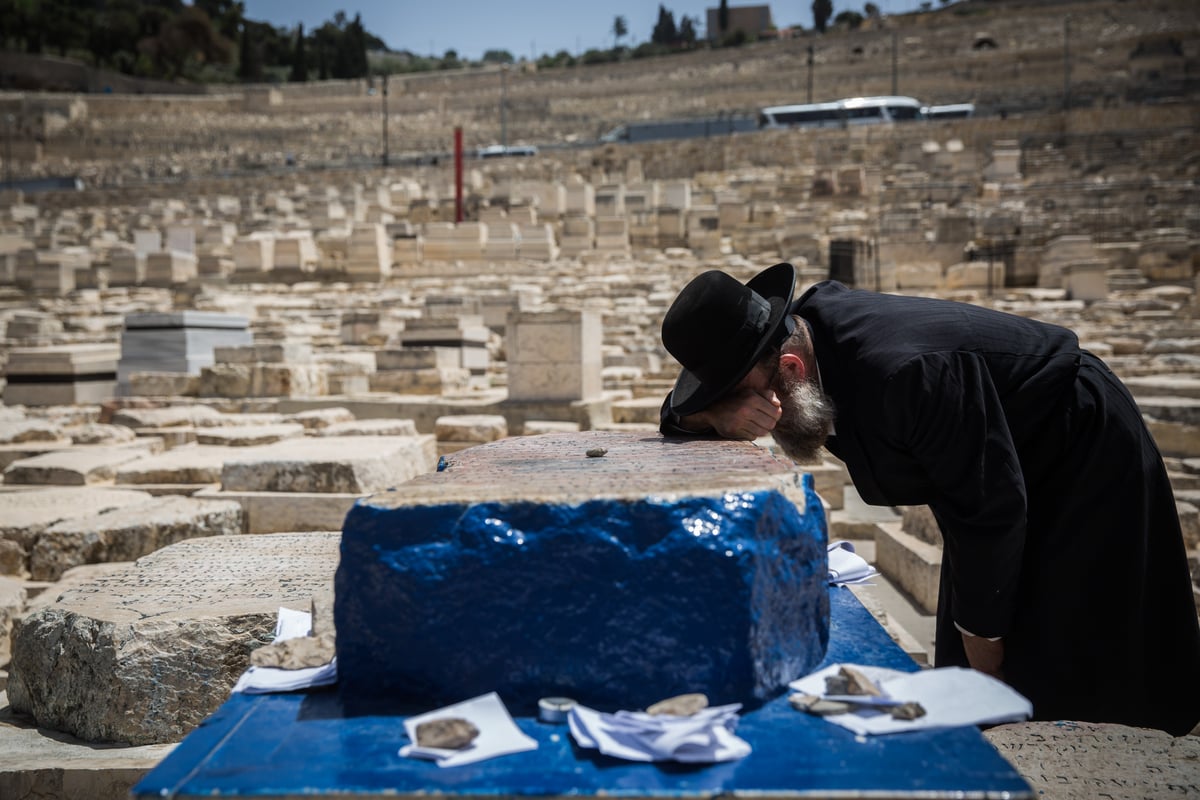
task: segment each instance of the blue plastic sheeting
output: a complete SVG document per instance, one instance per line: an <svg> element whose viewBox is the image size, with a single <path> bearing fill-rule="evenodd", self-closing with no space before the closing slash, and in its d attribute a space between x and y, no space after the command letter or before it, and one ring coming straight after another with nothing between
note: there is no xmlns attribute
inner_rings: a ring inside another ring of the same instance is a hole
<svg viewBox="0 0 1200 800"><path fill-rule="evenodd" d="M679 693L704 692L714 704L740 702L752 707L779 695L793 677L809 672L823 659L828 638L827 555L824 515L810 475L803 476L807 505L803 511L778 491L734 492L669 499L644 497L567 502L467 502L391 507L360 500L346 517L335 586L338 663L342 696L348 707L373 707L382 699L414 700L443 705L491 691L498 691L514 714L535 714L540 696L568 696L599 710L640 707Z"/></svg>
<svg viewBox="0 0 1200 800"><path fill-rule="evenodd" d="M406 741L402 718L377 711L365 716L347 716L335 691L310 694L234 696L132 789L136 798L244 797L249 798L376 797L419 794L425 797L469 798L515 796L705 797L710 796L794 798L864 796L906 798L1033 798L1033 791L974 727L858 739L838 726L791 709L782 696L743 716L737 733L754 747L751 755L739 761L715 765L641 764L620 761L575 748L566 727L519 716L518 726L538 741L539 749L446 770L428 762L402 758L396 753ZM871 664L911 671L917 668L846 588L831 589L831 639L825 663Z"/></svg>

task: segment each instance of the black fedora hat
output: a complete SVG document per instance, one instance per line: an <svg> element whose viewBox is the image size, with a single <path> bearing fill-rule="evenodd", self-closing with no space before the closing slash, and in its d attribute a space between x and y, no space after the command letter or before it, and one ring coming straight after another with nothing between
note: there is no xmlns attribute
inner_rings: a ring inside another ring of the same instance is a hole
<svg viewBox="0 0 1200 800"><path fill-rule="evenodd" d="M671 393L670 410L683 417L699 411L729 392L745 377L768 348L778 346L793 328L787 311L793 296L796 275L794 266L787 262L777 264L759 273L745 284L719 270L708 271L694 278L677 296L664 318L662 333L664 347L684 367Z"/></svg>

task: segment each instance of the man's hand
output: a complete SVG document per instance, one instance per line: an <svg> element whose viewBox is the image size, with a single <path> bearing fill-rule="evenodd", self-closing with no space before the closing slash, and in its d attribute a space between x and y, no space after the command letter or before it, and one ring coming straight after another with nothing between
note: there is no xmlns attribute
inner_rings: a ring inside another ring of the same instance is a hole
<svg viewBox="0 0 1200 800"><path fill-rule="evenodd" d="M682 427L691 430L711 430L724 439L753 440L771 432L782 415L781 402L773 391L762 392L752 389L742 389L721 399L702 411L681 419Z"/></svg>
<svg viewBox="0 0 1200 800"><path fill-rule="evenodd" d="M1003 681L1004 644L1003 639L992 641L984 637L974 636L963 633L962 637L965 651L970 667Z"/></svg>

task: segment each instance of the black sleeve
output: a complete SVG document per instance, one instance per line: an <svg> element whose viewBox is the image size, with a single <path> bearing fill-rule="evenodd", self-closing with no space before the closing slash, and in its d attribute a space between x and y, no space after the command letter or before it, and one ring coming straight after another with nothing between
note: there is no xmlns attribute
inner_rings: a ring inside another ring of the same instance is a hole
<svg viewBox="0 0 1200 800"><path fill-rule="evenodd" d="M703 432L691 431L683 428L680 423L680 417L670 410L671 393L667 394L660 409L660 425L659 430L664 436L681 437L714 436L712 431Z"/></svg>

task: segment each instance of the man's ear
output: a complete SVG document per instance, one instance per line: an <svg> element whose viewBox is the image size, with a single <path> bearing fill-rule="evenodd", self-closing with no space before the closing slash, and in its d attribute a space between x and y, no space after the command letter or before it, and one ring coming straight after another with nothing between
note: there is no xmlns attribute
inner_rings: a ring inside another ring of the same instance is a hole
<svg viewBox="0 0 1200 800"><path fill-rule="evenodd" d="M797 353L785 352L780 355L779 362L779 369L792 380L797 381L803 381L807 373L807 369L803 360Z"/></svg>

